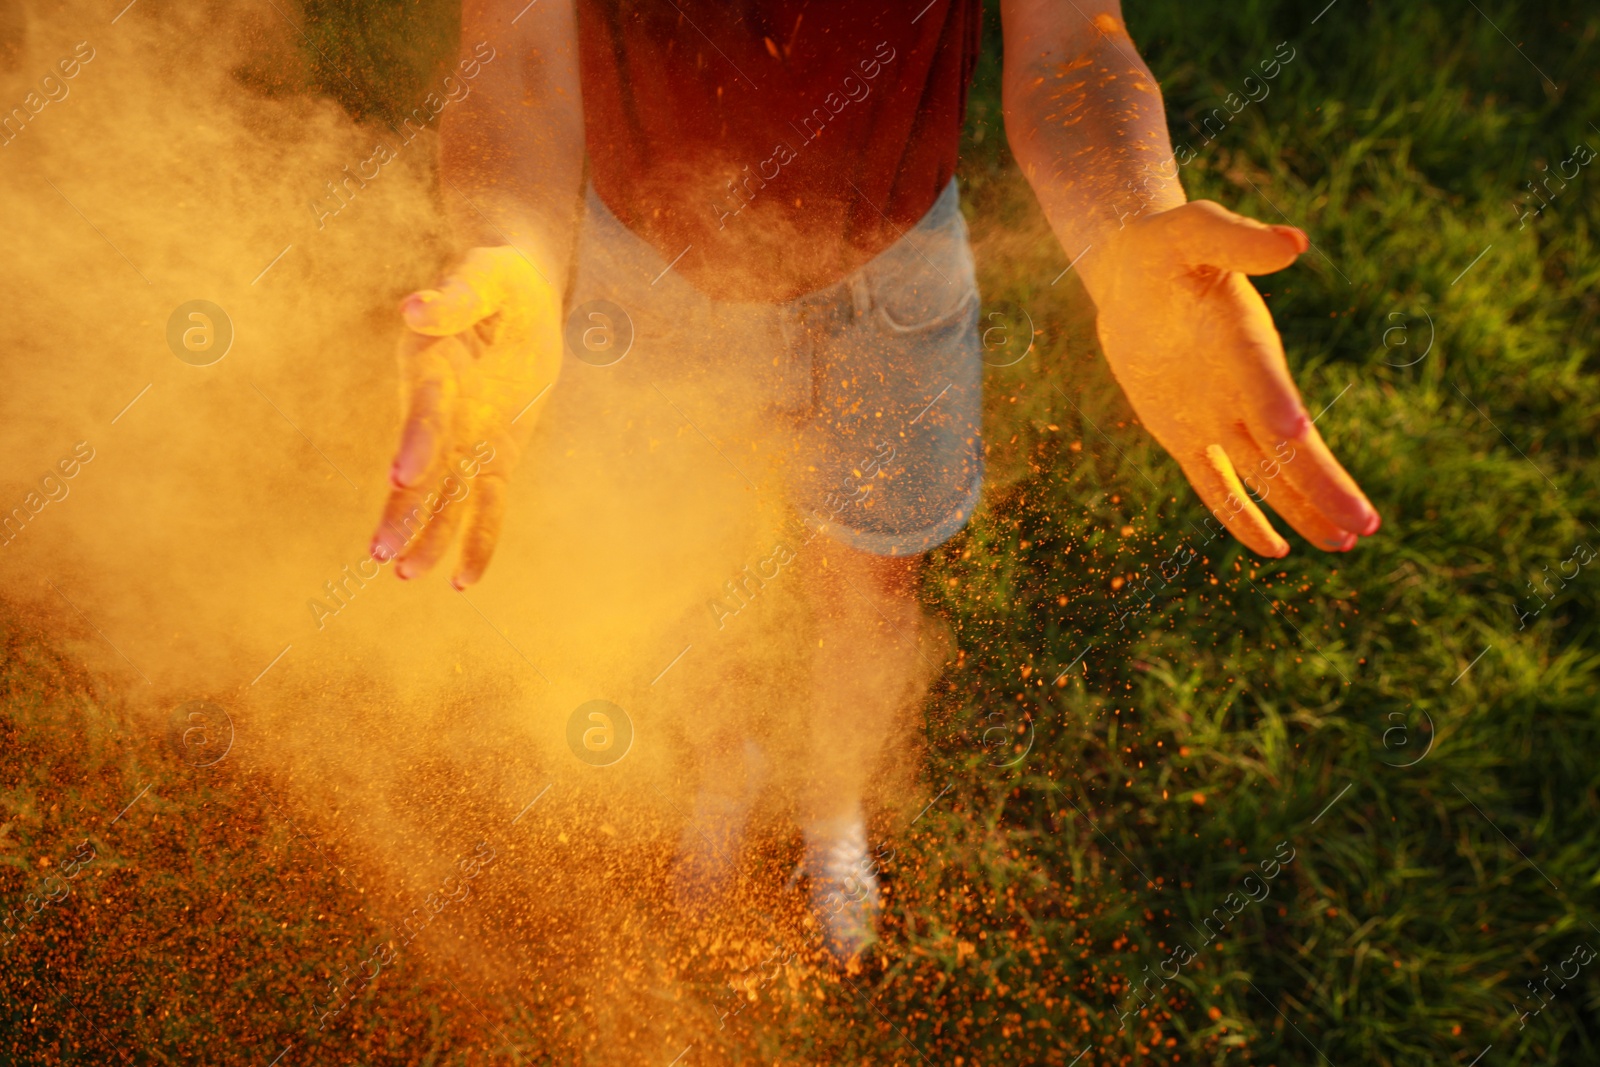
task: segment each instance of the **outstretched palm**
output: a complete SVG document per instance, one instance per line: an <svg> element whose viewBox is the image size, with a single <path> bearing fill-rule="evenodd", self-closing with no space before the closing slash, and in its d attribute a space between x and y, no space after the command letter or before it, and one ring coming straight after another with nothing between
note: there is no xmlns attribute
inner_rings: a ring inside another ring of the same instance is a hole
<svg viewBox="0 0 1600 1067"><path fill-rule="evenodd" d="M1098 258L1089 287L1098 309L1098 332L1110 366L1143 423L1178 462L1208 508L1247 546L1262 556L1283 557L1290 549L1245 491L1241 477L1299 533L1325 550L1346 550L1379 527L1378 513L1329 451L1305 411L1286 364L1282 344L1261 296L1244 276L1282 271L1309 245L1303 233L1290 227L1262 225L1207 201L1197 201L1139 220L1113 238Z"/></svg>
<svg viewBox="0 0 1600 1067"><path fill-rule="evenodd" d="M464 530L461 555L451 582L460 589L479 580L492 555L505 513L507 482L535 421L518 416L555 381L560 359L559 297L522 255L509 247L473 249L441 288L413 294L401 307L408 328L399 345L406 420L390 474L393 489L371 546L374 559L397 559L396 574L405 579L427 572L444 556L458 531Z"/></svg>

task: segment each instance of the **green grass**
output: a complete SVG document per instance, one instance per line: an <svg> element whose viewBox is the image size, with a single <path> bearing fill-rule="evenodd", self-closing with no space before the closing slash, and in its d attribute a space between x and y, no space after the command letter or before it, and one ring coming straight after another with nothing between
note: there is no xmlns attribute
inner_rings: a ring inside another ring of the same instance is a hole
<svg viewBox="0 0 1600 1067"><path fill-rule="evenodd" d="M1589 966L1521 1029L1517 995L1584 941L1600 944L1600 695L1595 569L1586 569L1522 630L1513 611L1530 581L1600 536L1595 457L1600 160L1523 230L1512 207L1524 184L1581 140L1600 149L1599 15L1492 5L1338 3L1330 9L1251 0L1228 8L1167 0L1129 4L1130 28L1165 87L1177 136L1284 41L1298 49L1264 101L1247 109L1183 171L1189 194L1307 229L1322 252L1263 280L1299 381L1326 437L1386 516L1382 533L1348 556L1320 556L1297 539L1287 561L1257 561L1231 540L1201 544L1202 508L1120 398L1094 348L1090 312L1064 267L1005 148L998 106L996 19L972 106L962 172L987 303L1025 306L1041 334L1031 356L989 377L992 490L971 528L936 555L924 597L955 631L960 655L928 701L922 803L950 787L912 827L890 820L885 958L848 987L819 970L799 968L723 1031L713 1024L729 972L712 965L678 976L681 1014L710 1021L687 1062L1070 1064L1226 1064L1471 1064L1590 1064L1600 1061L1600 968ZM6 824L0 886L11 903L149 782L156 819L93 835L99 856L72 899L46 909L11 949L0 984L0 1062L115 1062L114 1047L151 1062L268 1063L291 1033L327 1063L615 1062L606 1045L634 1023L605 993L606 974L568 987L519 978L467 997L446 965L406 969L351 1008L337 1042L284 1018L339 958L353 962L396 927L393 905L289 828L273 783L222 768L201 776L128 726L118 695L62 663L51 637L9 620L3 673ZM355 111L381 116L426 82L427 52L384 43L438 24L438 4L380 25L331 2L312 12L321 84ZM1295 857L1209 946L1194 931L1282 841ZM1187 538L1200 554L1125 631L1116 624L1132 580L1160 566ZM1119 1032L1129 986L1182 941L1202 951ZM990 743L995 725L1016 730L1019 762ZM370 72L363 98L327 66ZM1407 348L1385 347L1385 329L1405 323Z"/></svg>

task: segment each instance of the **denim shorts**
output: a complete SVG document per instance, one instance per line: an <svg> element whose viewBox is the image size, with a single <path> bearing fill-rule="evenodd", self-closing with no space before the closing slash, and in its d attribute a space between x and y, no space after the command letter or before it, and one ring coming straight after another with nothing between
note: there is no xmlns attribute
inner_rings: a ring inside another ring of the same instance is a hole
<svg viewBox="0 0 1600 1067"><path fill-rule="evenodd" d="M757 486L759 492L779 494L811 530L865 553L910 557L935 547L962 529L979 500L983 471L981 432L981 346L977 328L979 301L967 231L954 179L926 215L894 244L841 281L783 304L717 301L671 270L671 262L623 225L590 189L568 312L561 388L608 373L650 384L640 402L669 403L736 468L758 438L774 462L777 483Z"/></svg>

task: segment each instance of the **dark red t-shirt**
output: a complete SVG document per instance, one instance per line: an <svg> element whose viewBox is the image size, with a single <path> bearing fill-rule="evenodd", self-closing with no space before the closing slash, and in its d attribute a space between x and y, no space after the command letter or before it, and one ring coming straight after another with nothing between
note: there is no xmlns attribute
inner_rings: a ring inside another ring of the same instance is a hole
<svg viewBox="0 0 1600 1067"><path fill-rule="evenodd" d="M723 299L766 301L787 299L834 282L883 250L927 211L954 173L968 90L980 47L980 0L721 0L579 0L581 78L591 176L596 193L616 215L703 291Z"/></svg>

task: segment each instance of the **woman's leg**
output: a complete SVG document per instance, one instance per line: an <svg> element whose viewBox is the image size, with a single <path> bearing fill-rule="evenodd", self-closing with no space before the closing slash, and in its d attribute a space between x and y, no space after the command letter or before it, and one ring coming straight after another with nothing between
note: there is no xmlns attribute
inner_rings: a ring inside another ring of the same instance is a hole
<svg viewBox="0 0 1600 1067"><path fill-rule="evenodd" d="M881 753L897 711L926 674L916 668L921 611L916 595L916 580L920 559L874 556L819 538L801 564L805 594L817 622L817 646L812 652L809 758L801 786L800 806L812 895L830 950L842 960L855 955L874 939L873 918L877 908L877 883L867 850L862 799L866 782Z"/></svg>

